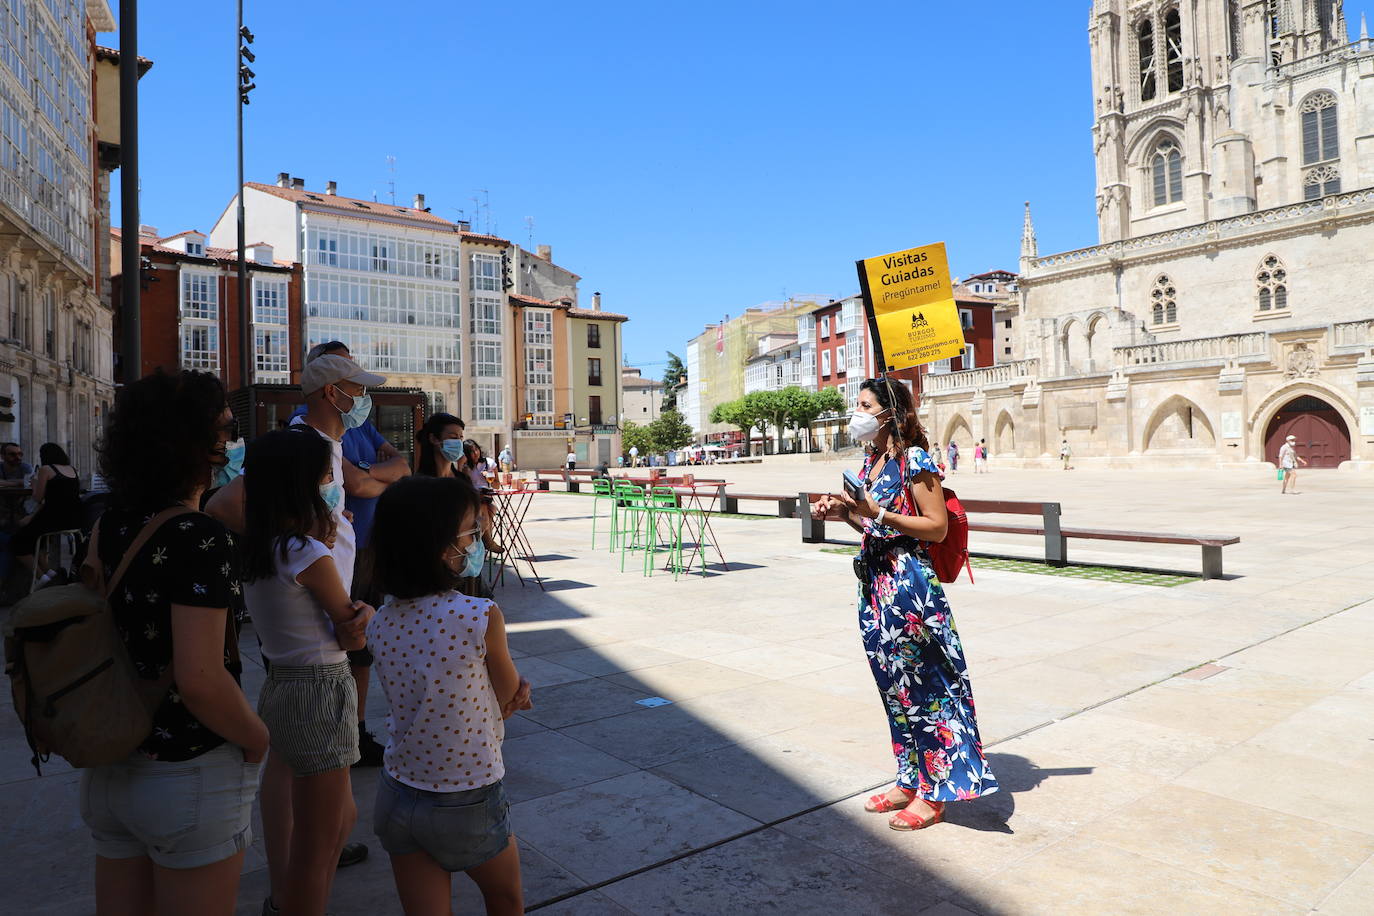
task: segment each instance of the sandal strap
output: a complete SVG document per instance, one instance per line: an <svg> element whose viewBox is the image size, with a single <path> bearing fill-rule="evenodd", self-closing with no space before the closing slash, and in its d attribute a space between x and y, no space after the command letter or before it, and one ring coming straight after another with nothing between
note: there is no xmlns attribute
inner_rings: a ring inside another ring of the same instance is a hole
<svg viewBox="0 0 1374 916"><path fill-rule="evenodd" d="M934 810L924 818L905 808L895 814L890 821L899 821L907 825L909 829L919 830L938 822L943 819L944 807L943 803L933 802L928 802Z"/></svg>

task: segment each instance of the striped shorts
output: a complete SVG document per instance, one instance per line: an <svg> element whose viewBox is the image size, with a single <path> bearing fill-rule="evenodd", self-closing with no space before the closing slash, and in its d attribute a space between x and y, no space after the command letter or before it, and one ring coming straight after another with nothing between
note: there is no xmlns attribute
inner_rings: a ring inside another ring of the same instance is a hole
<svg viewBox="0 0 1374 916"><path fill-rule="evenodd" d="M280 756L297 776L305 776L351 766L360 759L356 686L346 661L333 664L310 666L287 666L272 664L258 702L258 713L269 729L271 754Z"/></svg>

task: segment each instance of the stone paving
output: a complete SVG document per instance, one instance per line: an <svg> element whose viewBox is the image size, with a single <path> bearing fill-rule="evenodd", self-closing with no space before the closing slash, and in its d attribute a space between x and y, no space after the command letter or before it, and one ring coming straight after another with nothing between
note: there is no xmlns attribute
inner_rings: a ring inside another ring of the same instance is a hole
<svg viewBox="0 0 1374 916"><path fill-rule="evenodd" d="M715 526L731 568L701 579L619 572L618 558L590 547L590 497L541 494L526 521L549 591L508 581L498 592L522 673L535 684L535 708L510 721L504 753L529 907L551 913L715 914L740 909L840 914L1193 913L1367 913L1374 882L1374 523L1368 514L1374 475L1310 472L1302 496L1279 496L1270 471L1159 473L1027 471L953 476L965 497L1059 500L1068 524L1241 535L1225 556L1228 578L1167 588L984 570L949 590L968 653L986 749L1005 792L949 808L949 822L916 834L893 833L861 801L893 773L883 716L858 643L849 560L801 543L796 521L720 519ZM76 773L56 763L35 779L12 712L0 717L0 852L26 880L8 883L0 907L4 913L93 913L89 843L76 806ZM373 858L338 875L331 913L397 914L389 867L370 835L374 771L357 773L358 838L373 843ZM832 488L839 464L781 462L718 469L749 492ZM1197 571L1198 551L1136 544L1070 544L1073 559ZM267 886L260 842L246 861L239 913L257 913ZM975 536L975 548L1034 556L1034 539ZM482 912L474 886L459 878L456 911ZM367 710L374 730L385 720L378 690ZM246 684L254 697L263 677L253 664ZM653 709L637 703L653 696L672 701ZM244 654L257 659L250 632Z"/></svg>

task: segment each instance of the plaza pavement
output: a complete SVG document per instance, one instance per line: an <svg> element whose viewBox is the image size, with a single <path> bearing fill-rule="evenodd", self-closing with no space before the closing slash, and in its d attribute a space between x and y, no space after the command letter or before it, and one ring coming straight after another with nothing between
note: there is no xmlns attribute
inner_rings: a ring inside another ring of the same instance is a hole
<svg viewBox="0 0 1374 916"><path fill-rule="evenodd" d="M1258 470L1162 473L1019 471L953 475L962 496L1061 501L1066 524L1241 535L1226 553L1227 579L1163 588L985 570L949 589L970 662L985 747L1004 791L949 808L948 822L916 834L896 834L860 806L893 772L883 714L858 643L849 560L801 543L797 521L721 519L714 525L731 568L703 578L619 571L619 558L590 548L590 497L541 493L526 520L549 591L508 582L498 590L521 671L535 684L534 709L509 721L504 754L529 907L549 913L713 914L739 910L837 914L1368 913L1374 889L1374 600L1374 475L1306 472L1301 496L1279 496L1271 472ZM90 845L76 806L76 774L57 762L35 779L14 716L0 716L0 850L14 877L0 893L0 913L92 913ZM360 815L354 837L373 845L372 859L337 876L332 914L399 913L385 857L370 834L374 771L355 771ZM753 493L835 487L839 464L781 462L715 469ZM1197 571L1198 550L1138 544L1071 545L1071 558ZM247 859L238 912L257 913L267 886L260 841ZM974 536L974 548L1033 556L1035 539ZM458 912L482 912L473 885L458 879ZM383 727L383 698L375 688L368 712L374 730ZM246 686L255 698L262 670L251 663ZM636 703L652 696L672 701L654 709ZM250 631L244 655L257 660Z"/></svg>

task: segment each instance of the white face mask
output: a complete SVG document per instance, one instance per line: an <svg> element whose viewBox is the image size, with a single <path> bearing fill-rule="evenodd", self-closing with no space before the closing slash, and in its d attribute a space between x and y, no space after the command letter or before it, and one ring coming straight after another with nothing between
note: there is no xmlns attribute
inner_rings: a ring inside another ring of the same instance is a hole
<svg viewBox="0 0 1374 916"><path fill-rule="evenodd" d="M848 429L851 439L860 442L870 442L875 439L881 427L881 423L877 416L856 410L850 419Z"/></svg>

